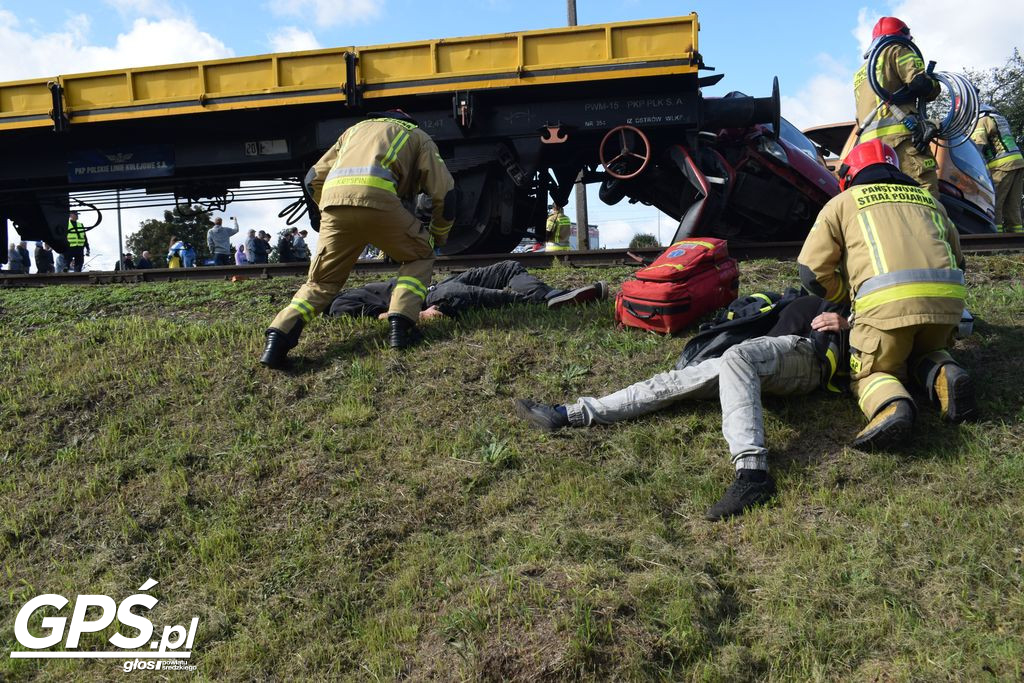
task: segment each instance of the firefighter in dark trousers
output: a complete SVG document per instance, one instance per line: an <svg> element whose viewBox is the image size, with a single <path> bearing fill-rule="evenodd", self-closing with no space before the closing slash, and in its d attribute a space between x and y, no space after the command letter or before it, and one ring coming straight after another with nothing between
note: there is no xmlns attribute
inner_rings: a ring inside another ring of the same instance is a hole
<svg viewBox="0 0 1024 683"><path fill-rule="evenodd" d="M975 414L973 382L964 370L956 364L946 349L961 318L965 300L964 264L956 230L940 202L901 171L895 151L877 139L856 146L839 167L841 193L824 205L798 256L801 279L808 290L833 302L852 300L851 357L851 386L869 423L855 438L854 446L883 448L897 444L907 436L917 409L903 384L909 375L926 390L946 421L959 422Z"/></svg>
<svg viewBox="0 0 1024 683"><path fill-rule="evenodd" d="M989 105L982 105L980 117L971 138L981 151L985 159L995 187L996 196L995 205L995 224L1000 231L1006 233L1024 233L1021 212L1021 198L1024 193L1024 157L1017 145L1007 120Z"/></svg>
<svg viewBox="0 0 1024 683"><path fill-rule="evenodd" d="M327 307L346 282L348 274L366 245L372 243L401 264L388 314L390 347L403 349L417 342L421 336L415 326L432 277L434 247L444 245L454 218L454 182L432 140L404 111L392 110L351 126L313 167L310 188L322 214L317 253L311 263L307 282L271 323L260 362L269 367L282 367L288 351L296 345L302 328ZM432 218L427 228L403 206L402 198L411 204L421 191L432 199Z"/></svg>
<svg viewBox="0 0 1024 683"><path fill-rule="evenodd" d="M894 149L899 160L901 171L929 190L935 198L939 197L937 165L927 140L921 137L925 129L924 125L917 124L914 132L899 119L897 109L905 116L915 120L918 116L917 100L933 101L940 93L940 84L926 74L924 61L906 45L895 44L884 49L876 64L876 77L881 86L892 93L905 89L891 104L883 104L872 88L867 76L867 60L854 75L857 125L860 130L859 143L879 139ZM896 17L883 17L875 25L872 34L873 42L887 35L902 35L911 40L909 27Z"/></svg>
<svg viewBox="0 0 1024 683"><path fill-rule="evenodd" d="M90 250L86 232L86 229L78 219L78 212L72 210L69 214L69 219L67 229L67 236L68 250L65 255L71 269L75 272L81 272L84 264L84 256L89 256Z"/></svg>

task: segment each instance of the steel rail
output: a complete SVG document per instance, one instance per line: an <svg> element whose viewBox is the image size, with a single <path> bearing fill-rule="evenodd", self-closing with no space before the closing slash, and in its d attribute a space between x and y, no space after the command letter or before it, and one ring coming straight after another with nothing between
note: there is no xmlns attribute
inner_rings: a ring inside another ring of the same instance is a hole
<svg viewBox="0 0 1024 683"><path fill-rule="evenodd" d="M0 270L0 287L26 287L68 284L106 284L180 281L189 280L263 279L306 275L308 263L279 263L238 266L207 266L194 268L156 269L117 271L87 271L79 273L61 273L12 275ZM572 267L607 267L638 266L642 263L628 255L635 254L641 258L654 259L665 247L650 247L631 250L623 249L608 249L584 251L540 252L444 256L436 257L435 271L459 271L507 260L514 260L531 269L551 267L557 265ZM729 243L730 254L740 260L770 259L791 260L797 257L802 242ZM965 253L1024 252L1024 235L1019 234L960 235L961 246ZM353 270L356 274L394 273L398 267L393 263L379 260L358 261Z"/></svg>

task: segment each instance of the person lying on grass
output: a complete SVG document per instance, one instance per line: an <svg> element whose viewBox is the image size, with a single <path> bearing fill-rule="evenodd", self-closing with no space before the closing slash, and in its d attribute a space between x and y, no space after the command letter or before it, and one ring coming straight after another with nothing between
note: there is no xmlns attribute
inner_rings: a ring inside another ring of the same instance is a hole
<svg viewBox="0 0 1024 683"><path fill-rule="evenodd" d="M782 308L774 325L764 335L745 340L728 347L720 357L712 357L659 374L601 398L581 397L575 403L560 405L538 403L528 399L517 399L514 403L516 414L541 430L609 424L657 411L679 400L720 398L722 412L722 430L729 447L736 470L735 478L722 497L706 512L706 518L715 521L743 513L748 509L771 499L776 491L775 482L768 473L761 392L779 396L806 394L823 385L837 392L832 383L836 367L843 367L843 332L849 329L848 320L824 299L809 295L798 297Z"/></svg>
<svg viewBox="0 0 1024 683"><path fill-rule="evenodd" d="M552 288L530 273L519 262L508 260L488 266L471 269L429 287L420 316L420 320L443 316L455 317L469 309L496 308L514 304L545 304L550 308L605 299L608 293L607 285L602 280L587 286L569 290ZM393 279L340 292L332 302L327 314L331 316L373 317L386 318L391 294L397 282Z"/></svg>

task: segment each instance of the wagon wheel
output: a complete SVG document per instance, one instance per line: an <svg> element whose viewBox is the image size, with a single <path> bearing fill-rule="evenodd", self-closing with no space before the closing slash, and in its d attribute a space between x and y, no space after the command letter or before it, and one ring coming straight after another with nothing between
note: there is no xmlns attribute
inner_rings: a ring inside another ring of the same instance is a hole
<svg viewBox="0 0 1024 683"><path fill-rule="evenodd" d="M599 149L599 158L606 171L611 177L622 180L632 179L644 171L649 163L652 155L650 142L647 136L639 129L630 125L621 125L609 131L602 140Z"/></svg>

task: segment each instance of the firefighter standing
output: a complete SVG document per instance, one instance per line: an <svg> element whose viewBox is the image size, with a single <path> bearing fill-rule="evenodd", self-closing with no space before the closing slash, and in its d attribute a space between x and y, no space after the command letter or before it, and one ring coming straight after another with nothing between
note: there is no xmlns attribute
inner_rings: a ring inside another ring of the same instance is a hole
<svg viewBox="0 0 1024 683"><path fill-rule="evenodd" d="M1024 233L1021 212L1021 198L1024 193L1024 158L1012 134L1008 121L989 105L982 105L980 117L971 138L981 151L985 159L995 187L996 196L995 205L995 224L1000 231L1006 233Z"/></svg>
<svg viewBox="0 0 1024 683"><path fill-rule="evenodd" d="M554 205L551 213L546 221L547 239L545 247L545 251L561 251L570 249L571 220L564 215L562 207Z"/></svg>
<svg viewBox="0 0 1024 683"><path fill-rule="evenodd" d="M267 330L266 346L259 362L274 369L284 365L288 351L296 345L302 329L332 302L365 246L371 242L401 264L388 315L390 329L389 343L392 348L405 348L420 340L415 324L431 281L435 245L443 246L453 221L455 206L453 180L430 137L405 113L394 109L361 122L347 129L311 170L310 191L322 214L317 252L310 266L308 279L285 308L280 311ZM432 216L428 229L402 205L402 199L411 202L421 190L432 198Z"/></svg>
<svg viewBox="0 0 1024 683"><path fill-rule="evenodd" d="M919 118L917 99L932 101L940 94L940 84L926 74L924 62L908 45L894 44L884 49L876 63L876 77L880 86L891 93L901 92L891 103L882 104L880 99L872 88L867 74L868 62L864 63L854 76L854 88L859 135L857 143L879 139L894 149L899 160L901 171L929 190L935 198L939 197L938 179L935 160L926 136L927 125ZM894 17L883 17L875 24L872 34L873 43L888 35L901 35L912 41L909 28L904 22ZM913 130L904 121L904 116Z"/></svg>
<svg viewBox="0 0 1024 683"><path fill-rule="evenodd" d="M86 229L82 223L78 221L78 211L70 211L66 237L68 245L68 250L65 255L69 265L74 272L81 272L84 264L84 256L90 255L90 249L86 233Z"/></svg>
<svg viewBox="0 0 1024 683"><path fill-rule="evenodd" d="M883 447L895 444L908 434L916 409L903 383L909 373L928 393L933 403L939 404L943 419L959 423L975 413L973 386L967 373L955 363L946 350L964 308L965 289L962 255L957 234L942 205L901 170L895 151L877 139L854 147L839 169L841 193L824 205L798 256L801 279L808 290L835 303L850 297L854 320L850 338L852 388L869 423L856 437L854 446Z"/></svg>

